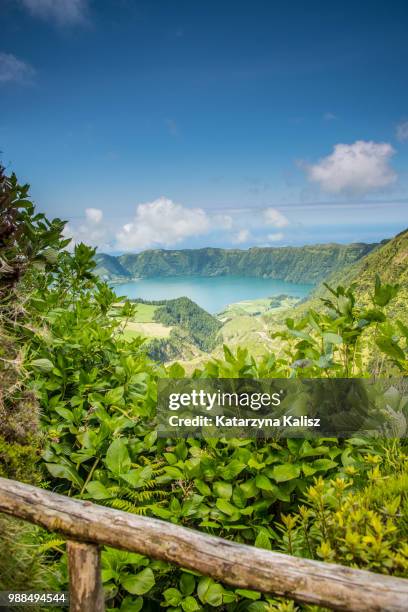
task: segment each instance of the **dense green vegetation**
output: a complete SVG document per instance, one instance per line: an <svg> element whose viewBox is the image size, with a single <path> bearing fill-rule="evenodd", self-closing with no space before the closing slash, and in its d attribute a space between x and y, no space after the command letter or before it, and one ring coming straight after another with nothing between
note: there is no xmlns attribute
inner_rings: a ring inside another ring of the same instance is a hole
<svg viewBox="0 0 408 612"><path fill-rule="evenodd" d="M330 274L358 260L379 245L357 243L347 245L327 244L298 247L256 247L246 250L209 248L182 250L150 250L135 254L127 254L116 257L101 254L96 256L97 266L95 272L107 280L122 278L132 278L187 275L208 276L238 275L271 278L294 282L317 284Z"/></svg>
<svg viewBox="0 0 408 612"><path fill-rule="evenodd" d="M105 279L114 280L122 280L127 278L131 278L130 272L125 268L121 264L118 257L117 257L102 253L103 254L96 254L95 259L97 264L95 272L101 277Z"/></svg>
<svg viewBox="0 0 408 612"><path fill-rule="evenodd" d="M0 187L0 205L8 212L0 231L1 258L8 263L0 269L0 332L3 336L0 372L1 430L0 467L7 476L28 480L64 494L127 511L156 517L256 546L401 576L408 576L408 493L406 440L356 437L348 439L158 439L154 428L158 377L183 378L184 370L178 363L166 368L148 357L143 340L125 338L126 322L136 316L138 305L119 301L113 290L95 275L94 250L79 244L70 255L61 236L63 223L36 216L25 189L4 177ZM360 304L353 289L340 286L330 291L321 307L308 310L300 319L288 318L275 339L281 343L280 355L269 353L257 360L244 347L232 352L226 345L222 358L210 359L192 373L195 378L345 377L371 375L366 350L375 343L381 355L381 374L388 377L408 373L408 329L401 320L387 316L400 291L397 284L378 280L369 290L369 304ZM125 612L154 611L162 607L172 612L219 609L231 611L268 612L318 608L266 597L258 593L225 587L209 579L136 554L105 548L102 563L108 609ZM32 528L14 528L14 538L0 538L0 587L13 588L16 575L27 587L66 589L67 579L64 538ZM403 389L394 388L382 407L390 414L390 427L407 428L407 404ZM203 325L212 324L187 302L178 303L163 312L170 321L197 312ZM30 449L31 463L12 459L22 448Z"/></svg>
<svg viewBox="0 0 408 612"><path fill-rule="evenodd" d="M217 333L222 325L220 321L186 297L182 297L174 300L169 300L155 311L154 316L154 320L170 326L176 325L188 332L189 335L195 344L204 351L209 351L215 346Z"/></svg>
<svg viewBox="0 0 408 612"><path fill-rule="evenodd" d="M326 279L328 284L336 286L340 284L349 285L356 282L355 292L358 300L364 303L368 303L370 294L376 275L380 273L383 281L390 283L398 283L400 289L392 305L391 312L407 317L408 313L407 305L408 297L408 230L405 230L377 249L367 255L357 262L331 275ZM321 297L328 294L325 285L320 285L315 292L315 297Z"/></svg>
<svg viewBox="0 0 408 612"><path fill-rule="evenodd" d="M131 300L136 307L136 311L131 320L126 324L125 333L129 336L129 328L138 327L140 335L148 322L159 324L170 332L164 335L163 329L151 329L152 334L161 332L161 335L151 338L146 342L147 354L156 361L163 363L178 359L183 359L212 351L219 341L218 333L223 324L217 318L211 315L187 297L174 299L150 301L141 299ZM137 322L142 322L144 327L137 326Z"/></svg>

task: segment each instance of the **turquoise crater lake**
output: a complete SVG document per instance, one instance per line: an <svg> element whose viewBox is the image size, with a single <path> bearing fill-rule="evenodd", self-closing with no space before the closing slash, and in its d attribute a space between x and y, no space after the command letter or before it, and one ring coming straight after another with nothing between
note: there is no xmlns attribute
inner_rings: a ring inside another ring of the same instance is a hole
<svg viewBox="0 0 408 612"><path fill-rule="evenodd" d="M130 298L141 298L147 300L159 300L179 298L184 296L189 298L210 313L215 314L222 311L227 305L245 300L250 300L275 296L283 294L303 298L309 294L313 287L309 284L301 284L266 278L239 276L214 276L210 277L188 276L178 276L174 277L154 277L140 279L125 283L118 284L115 288L118 295Z"/></svg>

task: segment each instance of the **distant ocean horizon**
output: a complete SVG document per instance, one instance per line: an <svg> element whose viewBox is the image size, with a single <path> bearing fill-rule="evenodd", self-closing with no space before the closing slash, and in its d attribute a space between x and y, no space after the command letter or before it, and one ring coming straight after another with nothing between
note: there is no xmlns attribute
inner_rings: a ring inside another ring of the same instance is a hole
<svg viewBox="0 0 408 612"><path fill-rule="evenodd" d="M139 298L147 300L156 300L173 299L181 297L187 297L212 314L220 313L228 304L249 300L271 297L283 294L301 298L307 297L314 286L310 284L291 283L286 281L264 278L230 275L232 276L213 276L209 277L195 276L154 277L138 279L114 285L118 295L133 299Z"/></svg>

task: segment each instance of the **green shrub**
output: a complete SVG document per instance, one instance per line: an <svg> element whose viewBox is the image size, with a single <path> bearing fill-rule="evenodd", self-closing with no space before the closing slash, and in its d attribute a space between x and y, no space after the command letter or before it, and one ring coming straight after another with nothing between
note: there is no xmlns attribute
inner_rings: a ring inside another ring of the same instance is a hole
<svg viewBox="0 0 408 612"><path fill-rule="evenodd" d="M0 435L0 476L32 484L38 484L40 481L39 473L35 469L38 464L40 457L40 449L38 445L38 440L34 439L32 444L19 444L15 442L8 442Z"/></svg>
<svg viewBox="0 0 408 612"><path fill-rule="evenodd" d="M344 476L326 480L322 477L317 478L313 486L309 487L305 496L305 505L300 507L296 513L282 516L282 524L279 528L283 535L280 548L286 552L295 552L300 555L389 574L408 576L408 456L398 447L398 466L394 464L392 474L387 467L381 469L383 458L380 454L372 455L368 454L365 459L366 481L364 487L356 488L353 482L359 471L354 468L347 471Z"/></svg>
<svg viewBox="0 0 408 612"><path fill-rule="evenodd" d="M125 301L116 318L111 316L113 305L120 301L111 288L95 277L94 250L78 244L72 253L66 252L58 228L40 217L34 231L49 232L55 247L51 261L40 266L27 266L20 296L24 295L24 312L10 332L24 350L17 378L40 404L43 435L41 469L47 486L61 493L127 511L152 516L248 544L400 575L406 575L406 550L401 543L407 532L406 503L406 454L403 442L386 445L379 439L227 439L158 439L154 429L158 377L184 377L184 369L178 364L165 368L147 357L142 340L126 341L121 332L128 318L134 315L134 306ZM352 287L332 289L324 312L310 311L301 321L287 320L286 329L281 331L282 357L271 354L257 362L244 348L233 352L225 346L223 359L211 360L192 374L197 378L235 378L369 376L364 352L374 337L385 358L383 373L406 370L406 328L387 319L387 306L399 288L376 281L369 309L357 307ZM270 610L290 611L300 608L293 603L223 586L208 578L189 573L140 555L105 548L102 559L104 584L111 609L133 612L165 608L171 612L218 609L232 612ZM67 587L64 541L34 530L44 557L34 556L46 572L51 567L60 588ZM24 466L29 466L32 449L3 436L8 474L24 478ZM29 215L21 220L32 230L32 210L28 205ZM24 561L22 575L28 571Z"/></svg>

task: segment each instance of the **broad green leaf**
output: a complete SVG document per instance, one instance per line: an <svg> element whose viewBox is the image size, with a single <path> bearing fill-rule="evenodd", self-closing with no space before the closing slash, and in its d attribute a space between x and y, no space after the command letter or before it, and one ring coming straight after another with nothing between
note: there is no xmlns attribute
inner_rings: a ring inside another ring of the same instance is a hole
<svg viewBox="0 0 408 612"><path fill-rule="evenodd" d="M143 608L143 598L141 597L137 597L136 599L128 597L126 597L122 602L121 606L120 607L120 612L139 612L144 609Z"/></svg>
<svg viewBox="0 0 408 612"><path fill-rule="evenodd" d="M187 598L182 601L182 608L184 612L195 612L201 609L200 605L198 603L194 597L190 596L187 597Z"/></svg>
<svg viewBox="0 0 408 612"><path fill-rule="evenodd" d="M262 474L260 474L256 477L255 481L256 485L259 489L261 489L269 491L273 490L273 486L271 482L268 477Z"/></svg>
<svg viewBox="0 0 408 612"><path fill-rule="evenodd" d="M199 598L202 603L206 603L206 595L210 586L215 583L214 582L210 577L203 577L199 582L197 590L197 593Z"/></svg>
<svg viewBox="0 0 408 612"><path fill-rule="evenodd" d="M286 442L287 446L290 451L292 455L298 455L299 451L302 446L303 441L300 439L296 439L288 438Z"/></svg>
<svg viewBox="0 0 408 612"><path fill-rule="evenodd" d="M155 584L155 580L153 572L150 568L146 568L135 575L128 575L121 579L121 583L124 589L130 593L134 595L142 595L148 592Z"/></svg>
<svg viewBox="0 0 408 612"><path fill-rule="evenodd" d="M286 463L281 465L275 466L272 473L274 479L278 482L282 482L297 478L300 473L300 467L290 463Z"/></svg>
<svg viewBox="0 0 408 612"><path fill-rule="evenodd" d="M232 501L236 507L238 507L241 511L246 505L246 498L243 491L239 486L235 486L233 490Z"/></svg>
<svg viewBox="0 0 408 612"><path fill-rule="evenodd" d="M175 588L167 588L163 593L163 595L167 604L173 606L177 606L179 605L183 598L183 597L179 590Z"/></svg>
<svg viewBox="0 0 408 612"><path fill-rule="evenodd" d="M225 514L229 516L231 516L238 512L239 512L239 510L233 506L230 502L224 499L220 498L219 497L216 501L216 505L219 510Z"/></svg>
<svg viewBox="0 0 408 612"><path fill-rule="evenodd" d="M124 388L123 386L119 386L109 390L106 394L105 397L105 401L107 405L112 405L120 403L122 401L124 394Z"/></svg>
<svg viewBox="0 0 408 612"><path fill-rule="evenodd" d="M265 549L270 550L271 550L271 546L270 539L268 535L264 529L260 531L259 531L254 544L256 547Z"/></svg>
<svg viewBox="0 0 408 612"><path fill-rule="evenodd" d="M231 498L232 494L232 486L231 484L226 482L219 481L214 483L213 488L215 496L219 498L223 498L228 500Z"/></svg>
<svg viewBox="0 0 408 612"><path fill-rule="evenodd" d="M240 487L246 499L248 499L256 496L258 492L258 488L257 488L255 479L251 479L247 481L246 481L240 485Z"/></svg>
<svg viewBox="0 0 408 612"><path fill-rule="evenodd" d="M109 447L106 454L105 463L111 472L116 475L122 475L128 473L131 466L131 462L127 448L127 444L124 438L116 438Z"/></svg>
<svg viewBox="0 0 408 612"><path fill-rule="evenodd" d="M194 494L183 503L182 508L181 515L185 517L195 515L201 504L203 500L202 496Z"/></svg>
<svg viewBox="0 0 408 612"><path fill-rule="evenodd" d="M174 480L181 480L185 477L184 476L183 472L178 468L174 466L169 466L165 468L165 474L172 478Z"/></svg>
<svg viewBox="0 0 408 612"><path fill-rule="evenodd" d="M317 470L307 463L303 463L302 465L302 469L303 473L306 477L309 476L313 475Z"/></svg>
<svg viewBox="0 0 408 612"><path fill-rule="evenodd" d="M311 467L313 467L316 471L320 471L324 470L325 471L336 467L339 465L335 462L329 459L321 458L323 459L318 459L312 462Z"/></svg>
<svg viewBox="0 0 408 612"><path fill-rule="evenodd" d="M150 480L152 473L152 469L149 465L144 467L137 468L131 470L125 474L121 474L122 478L131 485L136 488L139 488L144 485L146 481Z"/></svg>
<svg viewBox="0 0 408 612"><path fill-rule="evenodd" d="M185 371L183 367L178 363L174 363L169 367L168 372L169 378L175 378L173 379L180 378L184 378L185 376Z"/></svg>
<svg viewBox="0 0 408 612"><path fill-rule="evenodd" d="M207 604L213 607L221 606L223 602L223 594L224 590L222 586L214 582L211 578L205 577L200 580L197 591L199 598L203 604Z"/></svg>
<svg viewBox="0 0 408 612"><path fill-rule="evenodd" d="M48 359L46 358L41 358L32 361L31 364L32 367L37 370L44 373L48 373L52 371L54 367L53 363Z"/></svg>
<svg viewBox="0 0 408 612"><path fill-rule="evenodd" d="M181 577L179 582L180 588L184 596L185 595L191 595L193 592L195 588L195 579L193 575L187 573L183 573Z"/></svg>
<svg viewBox="0 0 408 612"><path fill-rule="evenodd" d="M264 468L265 467L265 463L259 462L253 457L251 457L248 462L248 467L252 468L256 470L260 470Z"/></svg>
<svg viewBox="0 0 408 612"><path fill-rule="evenodd" d="M153 446L157 439L157 432L155 431L151 431L150 433L145 436L144 441L146 448L150 449Z"/></svg>
<svg viewBox="0 0 408 612"><path fill-rule="evenodd" d="M55 411L58 414L63 417L64 420L69 422L73 422L74 420L74 416L72 411L62 406L56 406Z"/></svg>
<svg viewBox="0 0 408 612"><path fill-rule="evenodd" d="M112 494L108 490L100 481L90 481L86 487L87 490L93 499L99 500L111 498Z"/></svg>
<svg viewBox="0 0 408 612"><path fill-rule="evenodd" d="M206 497L210 496L212 492L211 491L210 487L203 481L198 479L195 480L195 485L197 489L202 495Z"/></svg>
<svg viewBox="0 0 408 612"><path fill-rule="evenodd" d="M300 452L300 456L303 457L310 457L319 455L326 454L329 452L329 448L324 446L322 446L312 447L310 443L306 440L305 440L302 445Z"/></svg>
<svg viewBox="0 0 408 612"><path fill-rule="evenodd" d="M238 595L247 599L256 600L260 599L261 595L259 592L247 590L245 589L236 589L235 592Z"/></svg>
<svg viewBox="0 0 408 612"><path fill-rule="evenodd" d="M226 480L232 480L246 468L245 464L239 461L234 459L234 460L230 461L227 465L222 468L220 476Z"/></svg>
<svg viewBox="0 0 408 612"><path fill-rule="evenodd" d="M53 477L60 478L68 480L82 489L83 483L82 479L73 466L55 463L46 463L47 468Z"/></svg>

